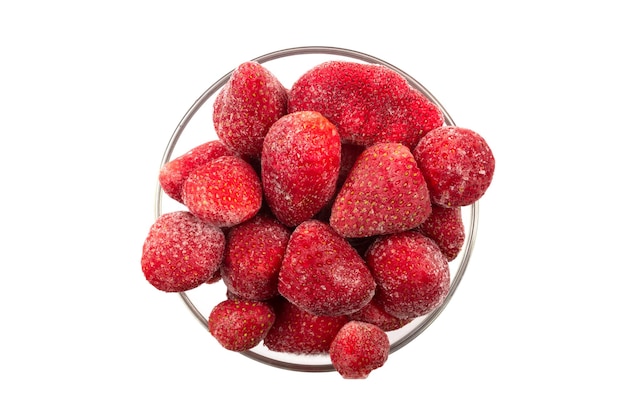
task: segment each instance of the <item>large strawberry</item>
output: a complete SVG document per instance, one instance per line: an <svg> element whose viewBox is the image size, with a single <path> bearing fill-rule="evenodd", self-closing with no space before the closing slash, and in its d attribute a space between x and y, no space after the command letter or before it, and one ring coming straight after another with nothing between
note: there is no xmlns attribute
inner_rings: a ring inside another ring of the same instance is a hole
<svg viewBox="0 0 626 417"><path fill-rule="evenodd" d="M301 76L294 84L289 93L289 112L308 110L318 111L336 125L344 142L367 146L383 142L400 142L412 149L425 133L443 124L443 117L440 109L413 87L398 73L384 66L364 63L336 61L329 61L316 66Z"/></svg>
<svg viewBox="0 0 626 417"><path fill-rule="evenodd" d="M223 263L221 268L223 281L232 294L242 298L253 300L266 300L278 294L278 274L289 238L290 232L286 227L269 214L262 213L247 221L231 228L227 233L226 246Z"/></svg>
<svg viewBox="0 0 626 417"><path fill-rule="evenodd" d="M208 318L208 327L209 331L225 349L239 352L251 349L260 343L267 334L273 324L275 319L275 315L271 307L266 303L258 301L239 300L229 299L219 303L212 309Z"/></svg>
<svg viewBox="0 0 626 417"><path fill-rule="evenodd" d="M341 158L341 147L340 138L334 125L319 113L306 111L289 114L283 117L272 126L264 140L261 164L263 186L268 205L277 218L286 225L293 227L306 220L310 219L324 207L334 194L339 173Z"/></svg>
<svg viewBox="0 0 626 417"><path fill-rule="evenodd" d="M427 134L418 144L413 151L414 155L428 185L432 201L437 204L448 207L456 207L469 205L474 203L484 195L490 185L493 178L495 167L495 158L489 146L483 137L470 129L454 126L447 126L435 129Z"/></svg>
<svg viewBox="0 0 626 417"><path fill-rule="evenodd" d="M387 313L402 319L409 319L425 315L441 305L449 291L450 281L450 272L447 260L435 242L416 231L409 231L378 238L368 250L365 257L367 264L375 278L377 285L375 300Z"/></svg>
<svg viewBox="0 0 626 417"><path fill-rule="evenodd" d="M190 290L211 279L219 267L222 260L225 244L225 237L223 231L218 228L201 221L190 213L186 211L177 211L164 214L157 219L151 227L143 245L141 261L142 270L148 282L158 289L167 292L178 292Z"/></svg>
<svg viewBox="0 0 626 417"><path fill-rule="evenodd" d="M317 220L310 220L302 223L293 231L287 246L279 276L278 290L280 294L301 308L315 315L335 316L353 313L367 304L373 297L375 290L375 282L365 263L354 248L327 224Z"/></svg>
<svg viewBox="0 0 626 417"><path fill-rule="evenodd" d="M272 303L276 316L274 324L266 336L263 343L271 351L299 354L313 354L328 353L332 341L339 330L349 319L345 316L323 316L315 315L301 309L284 298L280 297Z"/></svg>
<svg viewBox="0 0 626 417"><path fill-rule="evenodd" d="M336 198L331 211L330 224L340 235L351 238L390 234L412 229L418 226L431 214L431 204L427 185L409 148L399 143L380 143L365 149L358 158Z"/></svg>
<svg viewBox="0 0 626 417"><path fill-rule="evenodd" d="M260 158L264 138L271 125L287 112L287 90L271 72L261 65L255 62L244 62L234 70L225 86L218 94L214 103L213 121L218 137L227 145L243 156Z"/></svg>
<svg viewBox="0 0 626 417"><path fill-rule="evenodd" d="M230 227L244 222L258 213L262 204L262 186L257 173L249 163L236 156L222 156L205 164L191 173L185 182L183 188L183 201L191 212L205 222L220 227Z"/></svg>

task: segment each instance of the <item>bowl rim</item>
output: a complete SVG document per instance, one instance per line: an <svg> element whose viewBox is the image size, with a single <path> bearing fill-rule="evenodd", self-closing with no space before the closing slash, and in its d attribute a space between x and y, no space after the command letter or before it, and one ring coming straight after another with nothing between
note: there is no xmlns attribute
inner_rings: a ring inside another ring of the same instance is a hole
<svg viewBox="0 0 626 417"><path fill-rule="evenodd" d="M404 77L410 85L418 90L423 94L441 110L446 125L455 126L453 119L438 99L419 82L409 74L397 67L383 60L363 52L339 47L327 46L300 46L273 51L249 60L262 64L279 59L299 55L327 55L355 59L367 63L386 66ZM445 309L456 291L466 271L476 240L479 210L479 204L478 200L469 206L469 223L466 227L466 233L463 251L455 274L451 281L449 291L443 302L435 309L422 318L419 324L404 336L390 345L390 354L394 353L411 342L431 325ZM169 139L161 160L160 167L164 166L171 158L174 148L189 122L203 105L226 84L235 68L217 80L201 94L183 116ZM289 362L268 357L253 351L249 350L239 353L248 358L278 368L295 371L308 372L327 372L335 370L332 364L304 364ZM187 307L205 329L209 330L207 320L185 292L180 292L179 295ZM154 204L155 219L162 215L162 205L163 191L158 180Z"/></svg>

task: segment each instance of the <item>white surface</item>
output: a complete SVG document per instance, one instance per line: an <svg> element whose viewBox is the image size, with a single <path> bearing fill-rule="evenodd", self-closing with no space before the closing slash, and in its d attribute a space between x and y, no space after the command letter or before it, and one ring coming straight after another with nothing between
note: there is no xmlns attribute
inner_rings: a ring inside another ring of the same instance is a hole
<svg viewBox="0 0 626 417"><path fill-rule="evenodd" d="M318 415L322 412L443 416L474 415L624 415L624 330L626 277L621 263L626 230L622 214L625 68L622 54L625 31L617 2L525 2L510 6L502 2L415 2L410 11L404 2L219 2L173 2L168 6L146 2L110 1L97 6L84 2L4 2L0 8L1 69L0 88L0 131L2 135L0 230L3 269L0 296L0 389L0 415L108 415L200 416L224 410L233 415L259 411L261 415ZM391 356L387 364L364 381L344 381L335 373L305 374L273 369L221 349L200 327L177 296L158 293L145 284L139 264L141 246L152 220L155 180L161 154L176 125L192 102L214 81L242 61L278 49L303 45L328 45L360 50L385 60L412 74L443 102L457 124L474 129L488 140L497 158L495 178L481 205L477 246L463 282L442 316L412 344Z"/></svg>

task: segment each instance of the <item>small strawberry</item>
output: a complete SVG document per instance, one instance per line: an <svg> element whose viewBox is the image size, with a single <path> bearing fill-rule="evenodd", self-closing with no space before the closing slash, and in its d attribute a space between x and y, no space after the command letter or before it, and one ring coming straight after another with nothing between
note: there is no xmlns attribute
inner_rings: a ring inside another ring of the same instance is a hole
<svg viewBox="0 0 626 417"><path fill-rule="evenodd" d="M348 321L338 332L331 344L329 352L332 364L341 376L346 379L366 379L372 371L383 366L387 360L390 352L390 344L388 336L384 331L374 324L356 321Z"/></svg>
<svg viewBox="0 0 626 417"><path fill-rule="evenodd" d="M409 148L399 143L382 143L373 145L362 152L358 158L336 198L331 211L330 224L340 235L351 238L390 234L412 229L418 226L431 214L431 204L427 186L414 158Z"/></svg>
<svg viewBox="0 0 626 417"><path fill-rule="evenodd" d="M348 315L349 319L373 324L379 327L384 331L393 331L401 328L412 321L412 318L405 319L401 319L391 315L384 310L375 296L366 306L356 312Z"/></svg>
<svg viewBox="0 0 626 417"><path fill-rule="evenodd" d="M231 75L227 83L218 94L214 103L213 121L218 137L228 146L243 156L260 158L264 138L271 125L287 112L287 90L273 74L257 62L245 62L237 67Z"/></svg>
<svg viewBox="0 0 626 417"><path fill-rule="evenodd" d="M301 309L284 298L279 298L275 304L276 320L266 336L263 343L270 351L300 354L317 354L328 353L332 341L339 330L349 319L345 316L318 316Z"/></svg>
<svg viewBox="0 0 626 417"><path fill-rule="evenodd" d="M208 327L209 331L223 347L229 350L239 352L251 349L259 344L267 334L274 322L275 318L275 314L270 306L265 302L232 299L228 299L219 303L212 309L208 318Z"/></svg>
<svg viewBox="0 0 626 417"><path fill-rule="evenodd" d="M191 173L183 185L183 200L189 211L205 222L218 227L229 227L243 222L253 217L260 210L262 203L262 187L259 177L250 164L237 156L223 156L208 162Z"/></svg>
<svg viewBox="0 0 626 417"><path fill-rule="evenodd" d="M278 275L289 237L290 231L273 217L267 214L258 214L253 218L228 230L224 258L221 269L223 280L229 291L240 297L251 300L265 300L277 295Z"/></svg>
<svg viewBox="0 0 626 417"><path fill-rule="evenodd" d="M415 157L427 183L433 203L453 208L472 204L482 197L490 185L494 174L495 166L494 156L485 139L472 130L454 126L446 126L431 131L420 141L413 151Z"/></svg>
<svg viewBox="0 0 626 417"><path fill-rule="evenodd" d="M409 231L378 238L367 251L365 259L377 283L377 290L374 299L389 314L402 319L409 319L427 314L439 306L444 300L448 293L450 284L450 272L447 260L435 242L416 231Z"/></svg>
<svg viewBox="0 0 626 417"><path fill-rule="evenodd" d="M417 228L421 233L430 238L437 244L448 261L452 261L457 257L461 250L465 239L465 231L460 207L443 207L436 204L432 206L432 214Z"/></svg>
<svg viewBox="0 0 626 417"><path fill-rule="evenodd" d="M334 194L341 161L341 147L340 138L335 127L325 118L317 112L299 112L285 115L271 127L264 141L261 163L262 181L267 202L272 211L279 220L289 227L293 227L306 220L310 219L324 207Z"/></svg>
<svg viewBox="0 0 626 417"><path fill-rule="evenodd" d="M316 220L310 220L302 223L293 231L287 246L279 274L278 290L280 294L299 307L315 315L334 316L349 314L360 309L372 299L375 289L375 282L365 263L354 248L327 224Z"/></svg>
<svg viewBox="0 0 626 417"><path fill-rule="evenodd" d="M226 155L234 156L235 154L221 142L217 140L213 140L202 144L190 150L186 153L164 164L160 170L159 175L159 182L164 192L169 196L182 204L182 191L183 185L190 173L199 167L216 158Z"/></svg>
<svg viewBox="0 0 626 417"><path fill-rule="evenodd" d="M308 110L318 111L336 125L344 143L352 143L365 146L385 142L401 142L412 149L426 132L443 124L443 116L439 108L413 87L398 73L384 66L364 63L336 61L328 61L314 67L296 80L289 93L289 112Z"/></svg>
<svg viewBox="0 0 626 417"><path fill-rule="evenodd" d="M222 230L201 221L187 211L178 211L164 214L157 219L151 227L143 245L141 264L142 270L148 282L158 289L167 292L180 292L193 289L212 278L219 267L222 260L225 244L225 237Z"/></svg>

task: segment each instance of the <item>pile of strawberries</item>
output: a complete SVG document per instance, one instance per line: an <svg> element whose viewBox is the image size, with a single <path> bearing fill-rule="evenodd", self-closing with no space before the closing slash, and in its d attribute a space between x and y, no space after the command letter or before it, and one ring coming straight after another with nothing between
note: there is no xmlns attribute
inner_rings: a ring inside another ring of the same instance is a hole
<svg viewBox="0 0 626 417"><path fill-rule="evenodd" d="M213 108L213 122L217 137L164 164L158 176L162 189L171 198L183 204L187 209L163 214L153 224L143 245L141 268L148 282L160 291L185 292L204 284L223 283L226 288L224 300L215 306L207 319L208 330L227 349L241 352L262 344L272 351L299 354L328 354L336 370L345 378L364 378L387 361L391 344L387 334L436 309L448 295L450 284L449 264L461 251L465 237L460 208L481 199L491 182L496 162L484 138L469 129L445 125L441 110L395 72L385 66L353 62L329 61L311 68L288 89L270 72L257 62L245 62L236 69L216 97Z"/></svg>

